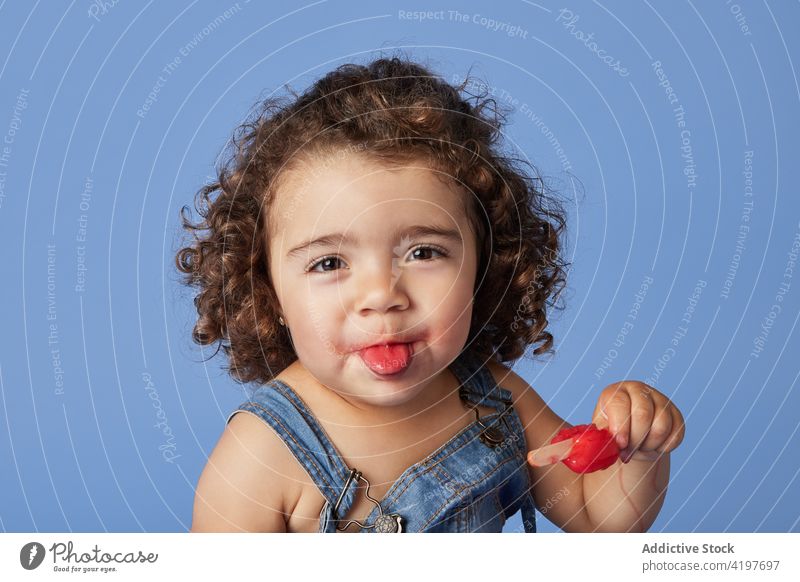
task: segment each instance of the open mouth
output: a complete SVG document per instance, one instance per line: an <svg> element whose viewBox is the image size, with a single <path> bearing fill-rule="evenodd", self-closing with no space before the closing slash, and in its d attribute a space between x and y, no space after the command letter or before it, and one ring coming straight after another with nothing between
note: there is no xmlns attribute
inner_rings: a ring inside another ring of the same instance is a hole
<svg viewBox="0 0 800 582"><path fill-rule="evenodd" d="M413 349L411 343L386 343L367 347L358 352L361 358L369 369L380 375L385 376L398 374L407 369L411 362L413 357Z"/></svg>

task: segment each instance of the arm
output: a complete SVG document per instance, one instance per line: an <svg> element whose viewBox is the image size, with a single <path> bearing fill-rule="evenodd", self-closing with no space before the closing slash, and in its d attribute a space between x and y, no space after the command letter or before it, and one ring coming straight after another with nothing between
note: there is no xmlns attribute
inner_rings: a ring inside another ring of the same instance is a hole
<svg viewBox="0 0 800 582"><path fill-rule="evenodd" d="M664 502L670 474L670 452L680 444L685 434L685 424L682 414L667 397L644 383L633 381L623 381L607 386L600 395L593 416L593 422L599 427L607 427L622 448L619 460L606 470L584 475L584 494L588 514L597 531L645 532L652 526Z"/></svg>
<svg viewBox="0 0 800 582"><path fill-rule="evenodd" d="M655 520L663 504L667 488L670 470L670 460L669 453L664 453L655 461L634 458L626 464L619 460L608 469L583 475L583 485L587 514L593 526L593 531L628 532L646 532Z"/></svg>
<svg viewBox="0 0 800 582"><path fill-rule="evenodd" d="M652 454L636 451L628 464L618 461L608 469L583 475L575 473L561 463L540 467L529 467L537 509L552 522L566 532L626 531L646 531L654 521L663 503L669 474L669 451L678 445L683 435L682 418L675 408L672 418L677 431L671 432L661 421L653 423L652 438L647 431L641 435L641 425L647 421L644 411L637 410L638 422L618 422L626 403L618 397L619 390L609 387L602 393L595 412L595 422L599 427L608 424L602 414L603 407L607 407L615 424L609 428L614 435L628 434L635 449L652 450L663 443L664 452L658 462L647 460ZM487 365L497 383L512 392L515 408L524 426L528 451L549 444L560 430L572 426L556 415L526 382L506 366L492 362ZM629 400L627 409L629 418L632 407ZM635 387L640 383L626 383ZM653 396L659 393L651 389Z"/></svg>
<svg viewBox="0 0 800 582"><path fill-rule="evenodd" d="M535 505L540 513L565 532L591 532L593 528L584 504L584 493L582 476L573 472L561 462L544 467L536 467L528 466ZM572 426L552 411L538 394L519 376L504 365L494 362L488 362L487 367L492 374L496 383L512 393L513 405L525 429L526 449L531 450L549 444L551 439L562 429Z"/></svg>
<svg viewBox="0 0 800 582"><path fill-rule="evenodd" d="M258 418L246 412L242 412L233 416L225 428L200 477L196 492L191 532L286 532L285 488L282 477L288 471L282 470L290 454L278 436Z"/></svg>

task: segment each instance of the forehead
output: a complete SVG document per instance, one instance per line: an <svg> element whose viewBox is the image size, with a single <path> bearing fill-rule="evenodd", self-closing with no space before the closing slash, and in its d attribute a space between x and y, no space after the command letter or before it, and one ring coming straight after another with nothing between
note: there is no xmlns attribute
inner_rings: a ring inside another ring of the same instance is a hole
<svg viewBox="0 0 800 582"><path fill-rule="evenodd" d="M409 161L403 165L389 166L355 154L350 154L341 158L336 155L303 161L287 173L279 186L271 210L271 238L279 238L287 242L297 242L312 235L350 231L378 234L391 231L393 225L418 223L422 220L453 228L467 229L466 198L469 194L420 161Z"/></svg>

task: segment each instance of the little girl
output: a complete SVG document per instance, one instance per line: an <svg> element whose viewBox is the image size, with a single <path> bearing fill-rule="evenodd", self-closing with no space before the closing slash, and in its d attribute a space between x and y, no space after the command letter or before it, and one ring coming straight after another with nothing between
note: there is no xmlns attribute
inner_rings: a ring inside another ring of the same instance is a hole
<svg viewBox="0 0 800 582"><path fill-rule="evenodd" d="M215 181L198 192L199 223L184 215L184 226L195 234L191 245L178 251L177 266L199 290L194 341L222 346L235 380L257 384L250 398L233 411L198 483L191 531L332 532L500 532L506 520L520 510L525 532L535 532L535 508L566 532L647 531L663 504L669 473L669 453L684 439L683 417L662 393L638 382L617 382L600 392L592 421L599 427L607 427L622 450L619 460L605 470L577 475L563 463L535 467L529 453L572 425L559 418L524 380L502 363L519 359L532 344L536 355L552 348L545 312L564 284L564 266L559 257L563 211L544 195L542 182L524 173L518 160L502 155L497 145L503 126L493 100L483 95L461 98L467 82L455 88L405 57L338 67L292 100L268 98L257 113L235 133L233 153Z"/></svg>

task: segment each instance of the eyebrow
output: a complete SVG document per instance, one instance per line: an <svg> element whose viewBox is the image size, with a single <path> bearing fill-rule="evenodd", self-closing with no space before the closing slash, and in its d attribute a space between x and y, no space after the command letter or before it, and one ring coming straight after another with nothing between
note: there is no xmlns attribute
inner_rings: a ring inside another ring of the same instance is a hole
<svg viewBox="0 0 800 582"><path fill-rule="evenodd" d="M288 251L287 258L297 257L310 250L316 247L341 246L349 244L357 245L359 239L351 234L331 233L303 243ZM394 236L415 238L427 236L433 236L447 239L456 242L461 242L461 235L457 230L436 225L415 225L400 230L399 232L395 232Z"/></svg>

